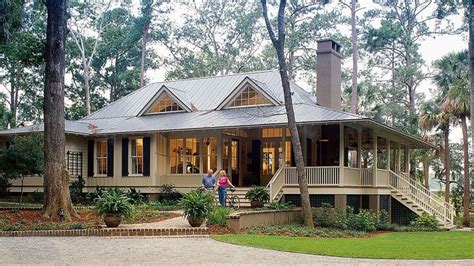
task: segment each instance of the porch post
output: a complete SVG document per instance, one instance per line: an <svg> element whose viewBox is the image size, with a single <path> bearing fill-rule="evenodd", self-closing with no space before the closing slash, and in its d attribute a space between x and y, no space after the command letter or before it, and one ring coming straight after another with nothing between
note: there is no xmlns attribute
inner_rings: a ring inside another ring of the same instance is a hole
<svg viewBox="0 0 474 266"><path fill-rule="evenodd" d="M378 165L377 167L378 162L377 145L377 139L378 139L376 130L374 128L373 133L373 186L376 187L377 185L377 173Z"/></svg>
<svg viewBox="0 0 474 266"><path fill-rule="evenodd" d="M217 171L220 171L222 168L223 170L222 160L223 156L222 158L222 131L217 131L216 137L217 155Z"/></svg>
<svg viewBox="0 0 474 266"><path fill-rule="evenodd" d="M344 126L341 122L339 125L339 169L339 186L343 186L344 182L343 177L344 177L343 173L344 169Z"/></svg>
<svg viewBox="0 0 474 266"><path fill-rule="evenodd" d="M406 163L405 161L406 165L405 168L409 176L411 164L410 163L410 150L407 145L405 148Z"/></svg>
<svg viewBox="0 0 474 266"><path fill-rule="evenodd" d="M358 168L361 169L362 161L362 156L361 152L362 148L362 132L361 128L357 128L358 135L357 144L357 160Z"/></svg>
<svg viewBox="0 0 474 266"><path fill-rule="evenodd" d="M389 139L386 139L387 143L387 167L385 167L389 170L391 170L391 142Z"/></svg>
<svg viewBox="0 0 474 266"><path fill-rule="evenodd" d="M282 162L281 168L282 167L286 167L286 127L282 127L282 143L279 145L282 145L282 158L280 159Z"/></svg>
<svg viewBox="0 0 474 266"><path fill-rule="evenodd" d="M401 162L401 147L400 143L398 143L397 154L398 152L397 156L397 160L396 169L397 173L400 172L401 172L401 166L400 168Z"/></svg>

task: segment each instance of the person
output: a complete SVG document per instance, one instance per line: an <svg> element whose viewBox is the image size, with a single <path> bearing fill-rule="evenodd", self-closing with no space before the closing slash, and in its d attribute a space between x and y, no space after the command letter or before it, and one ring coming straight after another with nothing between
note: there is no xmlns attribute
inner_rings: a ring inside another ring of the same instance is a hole
<svg viewBox="0 0 474 266"><path fill-rule="evenodd" d="M214 190L216 182L216 179L214 175L213 177L213 173L214 173L212 169L210 169L206 172L208 173L202 178L202 183L201 187L204 189L209 190Z"/></svg>
<svg viewBox="0 0 474 266"><path fill-rule="evenodd" d="M226 172L223 170L222 169L219 173L218 182L217 180L218 190L218 194L219 202L222 207L225 207L225 203L227 190L228 186L235 188L236 187L232 184L227 176Z"/></svg>

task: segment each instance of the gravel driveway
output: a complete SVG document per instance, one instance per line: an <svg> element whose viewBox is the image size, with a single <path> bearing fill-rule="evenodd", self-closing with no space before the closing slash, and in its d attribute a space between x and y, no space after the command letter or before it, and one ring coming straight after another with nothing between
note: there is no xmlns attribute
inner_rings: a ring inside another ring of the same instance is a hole
<svg viewBox="0 0 474 266"><path fill-rule="evenodd" d="M101 264L157 264L161 265L204 264L264 264L268 265L297 264L324 264L328 265L339 264L367 264L371 263L400 265L402 264L447 265L459 264L474 265L474 260L468 261L430 262L390 260L368 260L328 257L289 253L245 247L227 244L215 241L208 237L190 238L171 238L135 237L131 238L119 237L115 238L93 237L48 237L8 238L0 238L0 264L80 264L84 265Z"/></svg>

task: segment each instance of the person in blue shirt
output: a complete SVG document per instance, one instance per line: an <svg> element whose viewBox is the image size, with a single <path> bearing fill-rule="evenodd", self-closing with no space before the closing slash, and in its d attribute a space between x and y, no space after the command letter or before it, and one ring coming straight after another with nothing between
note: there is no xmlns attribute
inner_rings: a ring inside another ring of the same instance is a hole
<svg viewBox="0 0 474 266"><path fill-rule="evenodd" d="M202 183L201 187L207 190L214 190L216 182L216 179L214 175L213 177L213 171L214 170L210 169L206 172L208 173L202 178Z"/></svg>

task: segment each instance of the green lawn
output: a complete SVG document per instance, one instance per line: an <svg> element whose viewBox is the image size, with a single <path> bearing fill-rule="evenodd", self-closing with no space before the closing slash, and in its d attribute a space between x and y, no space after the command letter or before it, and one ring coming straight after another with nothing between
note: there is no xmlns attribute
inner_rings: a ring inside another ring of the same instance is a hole
<svg viewBox="0 0 474 266"><path fill-rule="evenodd" d="M320 238L298 237L270 236L241 234L227 235L213 235L214 239L234 244L263 248L292 252L343 257L366 258L403 259L474 259L474 232L410 232L408 233L386 233L367 238Z"/></svg>

